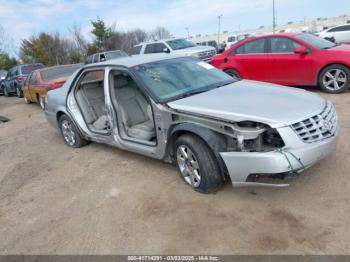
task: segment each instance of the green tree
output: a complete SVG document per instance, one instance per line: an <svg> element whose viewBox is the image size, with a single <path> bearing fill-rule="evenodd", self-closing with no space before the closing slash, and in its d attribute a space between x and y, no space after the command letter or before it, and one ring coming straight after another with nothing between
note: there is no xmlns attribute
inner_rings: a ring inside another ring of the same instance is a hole
<svg viewBox="0 0 350 262"><path fill-rule="evenodd" d="M20 57L24 63L42 63L45 65L50 66L60 64L66 64L70 62L70 50L71 50L69 42L65 39L60 37L59 33L53 34L42 32L37 36L33 36L27 40L26 39L22 41L20 49Z"/></svg>
<svg viewBox="0 0 350 262"><path fill-rule="evenodd" d="M0 70L8 70L12 67L18 64L18 62L15 58L11 57L6 53L4 52L0 52Z"/></svg>
<svg viewBox="0 0 350 262"><path fill-rule="evenodd" d="M92 26L93 28L91 32L95 37L94 43L98 51L103 51L105 47L106 43L106 42L111 36L113 32L113 29L110 27L106 26L105 22L99 18L98 17L96 21L91 21Z"/></svg>

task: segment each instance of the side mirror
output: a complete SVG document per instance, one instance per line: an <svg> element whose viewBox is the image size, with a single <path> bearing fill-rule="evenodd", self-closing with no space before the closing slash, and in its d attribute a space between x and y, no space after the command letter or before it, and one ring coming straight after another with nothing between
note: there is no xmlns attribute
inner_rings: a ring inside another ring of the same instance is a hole
<svg viewBox="0 0 350 262"><path fill-rule="evenodd" d="M294 51L295 54L306 54L310 53L310 50L308 49L304 46L300 46L294 49Z"/></svg>
<svg viewBox="0 0 350 262"><path fill-rule="evenodd" d="M169 48L164 48L163 51L165 53L170 53L170 52Z"/></svg>

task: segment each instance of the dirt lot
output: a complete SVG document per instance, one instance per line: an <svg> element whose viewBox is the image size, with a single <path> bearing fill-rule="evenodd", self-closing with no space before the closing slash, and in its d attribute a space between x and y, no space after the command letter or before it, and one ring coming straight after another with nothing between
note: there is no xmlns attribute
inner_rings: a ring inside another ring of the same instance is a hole
<svg viewBox="0 0 350 262"><path fill-rule="evenodd" d="M194 192L182 182L175 168L166 163L98 144L92 144L83 148L74 150L65 145L60 135L47 123L43 113L37 105L25 105L22 99L0 97L0 115L9 117L12 121L0 125L0 254L141 254L286 254L350 254L350 185L349 181L350 145L350 92L339 95L323 95L334 103L338 111L342 128L340 139L336 152L291 182L291 187L284 189L261 188L257 189L233 189L229 184L215 194L205 195Z"/></svg>

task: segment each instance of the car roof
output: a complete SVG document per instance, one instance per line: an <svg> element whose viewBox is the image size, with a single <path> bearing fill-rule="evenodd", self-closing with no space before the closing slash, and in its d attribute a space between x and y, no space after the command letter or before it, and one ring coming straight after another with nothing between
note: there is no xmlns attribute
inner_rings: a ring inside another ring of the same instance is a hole
<svg viewBox="0 0 350 262"><path fill-rule="evenodd" d="M41 72L46 71L52 69L58 68L62 68L71 66L75 66L79 67L78 66L82 67L85 64L81 63L78 63L74 64L69 64L63 65L59 65L48 67L46 67L34 70L34 71Z"/></svg>
<svg viewBox="0 0 350 262"><path fill-rule="evenodd" d="M90 64L87 64L83 67L87 68L89 67L104 66L115 65L119 66L128 67L129 68L137 65L155 62L170 59L183 57L187 57L183 55L177 54L158 53L160 54L154 54L138 55L125 57L121 58L113 59L103 62Z"/></svg>
<svg viewBox="0 0 350 262"><path fill-rule="evenodd" d="M164 42L174 40L186 39L187 38L183 38L179 37L181 38L171 38L156 40L146 42L142 42L138 44L134 45L134 46L138 46L148 44L150 44Z"/></svg>

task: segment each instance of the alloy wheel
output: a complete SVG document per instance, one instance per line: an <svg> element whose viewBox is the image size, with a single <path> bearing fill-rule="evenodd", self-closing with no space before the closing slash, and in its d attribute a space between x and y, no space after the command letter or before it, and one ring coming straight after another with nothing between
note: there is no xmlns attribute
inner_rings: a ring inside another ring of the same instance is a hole
<svg viewBox="0 0 350 262"><path fill-rule="evenodd" d="M177 150L177 162L181 173L185 181L194 188L199 187L201 180L200 170L198 162L194 154L190 148L184 145L180 145Z"/></svg>
<svg viewBox="0 0 350 262"><path fill-rule="evenodd" d="M347 81L347 75L345 71L341 69L331 69L325 73L322 80L324 87L329 90L333 90L332 91L341 89L346 85Z"/></svg>
<svg viewBox="0 0 350 262"><path fill-rule="evenodd" d="M73 146L75 144L76 140L76 135L74 131L71 123L67 120L63 120L61 126L63 136L66 142L71 146Z"/></svg>

